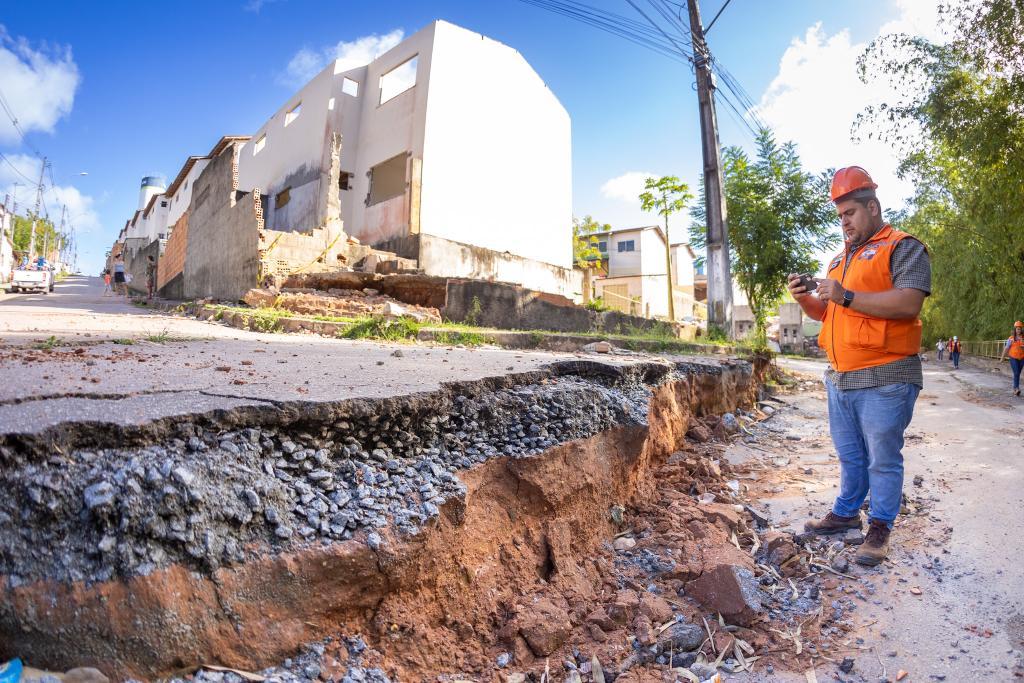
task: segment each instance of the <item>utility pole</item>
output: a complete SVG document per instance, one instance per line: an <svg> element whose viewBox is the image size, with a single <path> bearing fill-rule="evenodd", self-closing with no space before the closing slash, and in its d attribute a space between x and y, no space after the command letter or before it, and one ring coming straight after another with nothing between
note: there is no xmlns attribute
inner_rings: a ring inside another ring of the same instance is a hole
<svg viewBox="0 0 1024 683"><path fill-rule="evenodd" d="M693 48L702 138L703 168L707 226L707 297L709 325L715 325L724 330L728 337L732 338L732 292L726 206L724 195L716 110L714 99L715 82L711 69L711 55L705 41L698 0L687 0Z"/></svg>
<svg viewBox="0 0 1024 683"><path fill-rule="evenodd" d="M37 192L34 212L33 213L30 234L29 252L28 257L30 262L34 258L35 246L35 240L36 226L39 214L42 198L43 179L46 166L46 158L44 157L41 163L40 177L37 187Z"/></svg>

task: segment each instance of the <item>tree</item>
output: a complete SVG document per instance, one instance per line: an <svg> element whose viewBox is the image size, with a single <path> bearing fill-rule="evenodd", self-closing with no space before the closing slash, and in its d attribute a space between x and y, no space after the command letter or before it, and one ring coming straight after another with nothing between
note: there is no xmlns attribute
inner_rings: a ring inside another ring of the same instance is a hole
<svg viewBox="0 0 1024 683"><path fill-rule="evenodd" d="M602 255L598 247L599 240L593 233L611 230L611 226L607 224L599 224L588 214L581 220L573 217L573 256L575 265L583 270L583 299L585 304L591 302L592 288L591 282L592 270L600 265L602 260Z"/></svg>
<svg viewBox="0 0 1024 683"><path fill-rule="evenodd" d="M755 323L754 345L758 348L767 348L767 315L782 299L789 273L816 273L820 265L813 255L837 246L841 238L832 229L836 222L836 216L829 198L830 173L815 175L803 170L793 142L778 145L770 129L761 129L756 139L757 157L753 162L740 147L725 148L723 155L724 190L727 206L732 273L748 300ZM691 242L695 248L706 248L707 229L704 192L691 212L694 222L690 227Z"/></svg>
<svg viewBox="0 0 1024 683"><path fill-rule="evenodd" d="M664 221L666 261L666 272L668 299L668 312L670 321L675 322L674 297L674 289L672 279L671 244L669 234L669 216L683 209L689 200L693 198L687 185L674 176L665 176L659 179L649 178L645 179L645 191L639 197L643 211L654 211L663 217Z"/></svg>
<svg viewBox="0 0 1024 683"><path fill-rule="evenodd" d="M42 254L45 243L56 249L60 243L61 239L51 220L44 218L39 218L36 223L35 253L29 256L34 257ZM31 217L14 216L12 235L12 240L15 250L28 252L30 241L32 221Z"/></svg>
<svg viewBox="0 0 1024 683"><path fill-rule="evenodd" d="M935 44L918 37L896 36L874 42L859 60L862 80L889 79L897 92L885 103L866 109L857 123L860 134L879 136L896 146L902 155L901 175L913 181L916 191L898 225L927 243L932 262L932 294L926 301L922 315L926 339L954 335L976 339L1005 337L1011 323L1023 314L1019 292L1024 263L1024 232L1021 221L1024 209L1024 83L1024 46L1019 37L1024 29L1024 3L1012 0L985 0L975 3L956 3L943 8L952 36L946 44Z"/></svg>

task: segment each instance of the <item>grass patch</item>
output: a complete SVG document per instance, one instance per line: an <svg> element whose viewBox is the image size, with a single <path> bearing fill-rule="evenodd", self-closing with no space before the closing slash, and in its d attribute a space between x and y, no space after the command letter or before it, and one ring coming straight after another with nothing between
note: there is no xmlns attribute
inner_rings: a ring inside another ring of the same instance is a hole
<svg viewBox="0 0 1024 683"><path fill-rule="evenodd" d="M422 326L410 318L387 319L380 317L371 317L357 320L344 330L338 333L338 337L348 339L367 339L389 341L410 341L415 340Z"/></svg>
<svg viewBox="0 0 1024 683"><path fill-rule="evenodd" d="M495 339L479 332L459 331L442 331L434 334L434 340L438 343L455 346L462 345L469 347L495 343Z"/></svg>
<svg viewBox="0 0 1024 683"><path fill-rule="evenodd" d="M117 338L112 340L112 343L119 345L126 345L128 346L136 344L134 340L130 338Z"/></svg>
<svg viewBox="0 0 1024 683"><path fill-rule="evenodd" d="M39 350L49 351L61 345L61 343L56 336L52 335L46 339L35 344L35 348Z"/></svg>
<svg viewBox="0 0 1024 683"><path fill-rule="evenodd" d="M145 340L153 343L162 344L174 342L182 342L189 341L189 338L182 336L175 335L167 330L164 330L158 333L150 335L144 338Z"/></svg>

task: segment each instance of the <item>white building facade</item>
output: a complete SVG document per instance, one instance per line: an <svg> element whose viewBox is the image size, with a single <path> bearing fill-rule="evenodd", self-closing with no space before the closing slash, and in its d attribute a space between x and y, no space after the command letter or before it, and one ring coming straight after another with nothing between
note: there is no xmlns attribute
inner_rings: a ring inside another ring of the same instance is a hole
<svg viewBox="0 0 1024 683"><path fill-rule="evenodd" d="M620 311L646 317L667 318L669 313L666 268L665 236L660 226L646 226L595 233L605 267L606 275L594 279L595 294L610 307ZM671 245L672 283L676 320L701 318L702 306L694 298L695 270L694 266L695 254L686 242Z"/></svg>
<svg viewBox="0 0 1024 683"><path fill-rule="evenodd" d="M516 282L535 289L571 295L580 293L579 275L572 272L571 217L571 136L569 115L550 90L517 51L489 38L438 20L364 66L341 71L339 62L332 63L285 103L242 149L238 161L239 190L263 194L263 215L268 229L306 232L336 225L364 244L416 260L426 274Z"/></svg>

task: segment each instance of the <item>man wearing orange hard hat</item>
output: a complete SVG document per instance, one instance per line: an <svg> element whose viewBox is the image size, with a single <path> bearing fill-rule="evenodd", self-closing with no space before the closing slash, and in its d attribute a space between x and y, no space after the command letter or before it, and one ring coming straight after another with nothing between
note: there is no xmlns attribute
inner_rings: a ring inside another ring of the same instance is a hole
<svg viewBox="0 0 1024 683"><path fill-rule="evenodd" d="M789 290L807 315L823 322L818 345L827 351L830 367L825 374L831 436L841 464L840 493L825 518L808 522L804 529L817 534L839 534L862 527L860 508L870 493L869 528L854 558L860 565L878 565L888 554L890 533L902 503L904 432L911 420L914 404L923 385L920 351L922 328L918 317L925 297L931 292L931 271L928 253L922 242L886 223L876 192L877 186L862 167L850 166L835 172L830 193L839 217L846 248L829 263L826 278L816 279L794 274L789 276Z"/></svg>

